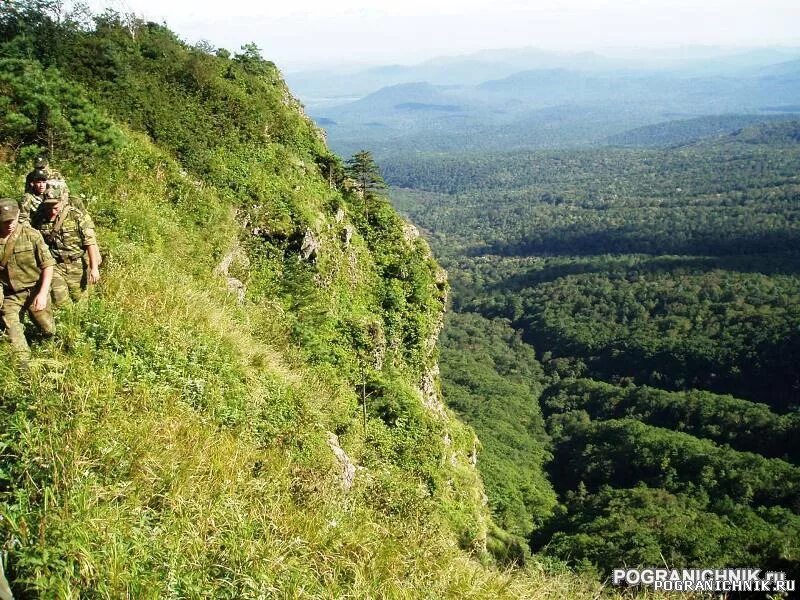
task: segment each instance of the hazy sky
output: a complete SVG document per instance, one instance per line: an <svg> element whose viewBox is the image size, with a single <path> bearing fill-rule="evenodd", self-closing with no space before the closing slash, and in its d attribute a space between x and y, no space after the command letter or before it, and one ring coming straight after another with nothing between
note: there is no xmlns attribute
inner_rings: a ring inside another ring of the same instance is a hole
<svg viewBox="0 0 800 600"><path fill-rule="evenodd" d="M705 45L748 46L779 45L800 46L800 0L401 0L287 0L280 2L258 2L251 0L200 2L185 0L91 0L92 7L110 6L124 12L133 12L149 20L164 21L190 43L204 38L213 44L235 50L252 40L262 49L265 58L275 61L284 71L329 63L347 62L414 62L445 54L456 54L489 48L534 47L557 50L600 50L607 47Z"/></svg>

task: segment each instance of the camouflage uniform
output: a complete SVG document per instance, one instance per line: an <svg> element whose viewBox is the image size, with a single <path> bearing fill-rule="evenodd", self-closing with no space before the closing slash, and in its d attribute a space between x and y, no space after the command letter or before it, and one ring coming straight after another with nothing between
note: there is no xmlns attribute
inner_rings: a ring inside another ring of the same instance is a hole
<svg viewBox="0 0 800 600"><path fill-rule="evenodd" d="M27 174L25 185L25 192L19 203L20 207L20 222L30 222L33 218L44 199L44 195L37 195L33 186L33 181L47 181L47 187L62 187L66 188L66 182L60 172L51 168L47 159L40 157L34 162L34 169ZM81 209L84 208L83 204L78 198L73 198L71 203Z"/></svg>
<svg viewBox="0 0 800 600"><path fill-rule="evenodd" d="M24 194L19 202L20 212L19 218L21 222L29 222L31 217L36 211L43 200L43 195L38 195L33 186L35 181L47 181L50 176L46 168L40 166L42 161L39 159L36 164L36 168L27 175Z"/></svg>
<svg viewBox="0 0 800 600"><path fill-rule="evenodd" d="M12 239L16 239L13 250L4 268L0 269L0 281L3 293L2 312L2 320L11 343L15 351L25 356L30 352L21 321L22 315L26 311L44 334L51 335L56 331L50 303L41 311L31 311L31 306L38 291L42 271L49 266L54 266L55 262L40 233L27 224L18 222L14 231L6 240L0 240L0 257L5 257L7 243ZM8 203L15 202L9 199Z"/></svg>
<svg viewBox="0 0 800 600"><path fill-rule="evenodd" d="M88 285L87 262L84 256L84 248L97 244L94 223L88 213L66 202L57 217L51 218L48 204L43 204L34 217L33 226L40 231L56 262L51 289L53 303L60 307L70 299L77 301L83 297ZM49 189L45 196L51 196ZM45 202L52 199L46 198Z"/></svg>
<svg viewBox="0 0 800 600"><path fill-rule="evenodd" d="M29 223L43 201L43 196L39 196L32 192L26 192L22 197L19 203L20 207L20 222L24 222Z"/></svg>

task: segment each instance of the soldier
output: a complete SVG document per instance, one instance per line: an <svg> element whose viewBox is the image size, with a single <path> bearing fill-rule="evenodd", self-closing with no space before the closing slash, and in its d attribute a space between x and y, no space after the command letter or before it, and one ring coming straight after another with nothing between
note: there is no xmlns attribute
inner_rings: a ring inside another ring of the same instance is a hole
<svg viewBox="0 0 800 600"><path fill-rule="evenodd" d="M26 193L33 180L34 175L39 173L43 173L46 177L49 177L49 163L47 159L40 156L35 159L34 164L33 170L28 173L26 177L25 187Z"/></svg>
<svg viewBox="0 0 800 600"><path fill-rule="evenodd" d="M42 201L44 192L48 183L64 182L64 178L60 172L51 168L47 159L43 157L38 157L34 163L34 169L28 173L26 177L25 192L20 202L20 221L29 222L34 216ZM84 209L83 203L77 198L71 198L71 204L82 210Z"/></svg>
<svg viewBox="0 0 800 600"><path fill-rule="evenodd" d="M49 176L47 170L40 168L36 168L27 175L26 180L26 185L25 192L20 202L20 220L24 222L29 222L31 218L38 208L42 201L44 193L46 189Z"/></svg>
<svg viewBox="0 0 800 600"><path fill-rule="evenodd" d="M68 189L62 182L54 182L50 180L43 201L33 218L32 225L40 231L56 262L52 286L52 298L55 306L61 306L70 299L76 301L83 297L89 283L94 284L100 281L99 267L102 261L95 234L94 224L89 214L71 204Z"/></svg>
<svg viewBox="0 0 800 600"><path fill-rule="evenodd" d="M40 233L28 224L19 221L19 208L17 202L4 197L0 202L0 278L3 293L2 312L2 320L13 349L23 363L27 363L30 353L21 320L26 311L45 336L52 336L55 332L55 325L49 301L50 288L55 262Z"/></svg>

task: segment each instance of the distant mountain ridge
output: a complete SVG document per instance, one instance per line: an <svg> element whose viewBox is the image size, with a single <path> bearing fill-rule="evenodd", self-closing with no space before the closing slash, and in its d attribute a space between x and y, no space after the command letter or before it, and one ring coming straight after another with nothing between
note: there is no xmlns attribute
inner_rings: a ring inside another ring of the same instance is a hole
<svg viewBox="0 0 800 600"><path fill-rule="evenodd" d="M640 127L606 138L605 143L615 146L648 147L664 147L688 144L704 139L731 135L739 132L744 128L763 123L798 119L800 114L788 114L780 115L719 115L698 117L693 119L668 121L661 123Z"/></svg>
<svg viewBox="0 0 800 600"><path fill-rule="evenodd" d="M763 123L733 133L731 137L739 141L755 144L768 144L776 146L793 145L800 144L800 114L797 118L785 123Z"/></svg>
<svg viewBox="0 0 800 600"><path fill-rule="evenodd" d="M603 52L559 52L530 47L522 48L485 50L463 55L436 57L417 64L395 64L357 68L331 68L286 73L286 80L295 94L311 106L319 98L339 98L367 95L381 88L410 82L426 82L437 85L476 85L491 80L501 79L522 71L534 70L561 69L589 73L630 72L654 73L683 72L698 76L714 74L739 75L768 66L800 59L800 48L759 48L747 50L700 47L655 50L639 49L611 50Z"/></svg>
<svg viewBox="0 0 800 600"><path fill-rule="evenodd" d="M644 145L684 143L769 119L777 113L790 111L800 97L800 59L747 70L738 75L714 73L698 75L694 69L679 71L583 71L559 67L520 71L473 85L443 85L418 81L384 87L355 101L333 106L308 107L312 117L323 119L332 148L347 155L364 146L381 155L387 150L435 151L464 149L492 150L642 143L642 136L653 138ZM677 124L665 129L664 122L699 119L713 115L739 115L743 119L739 124L705 121ZM638 128L652 126L659 129L626 134ZM686 129L693 123L701 128L694 133ZM379 124L381 133L370 130Z"/></svg>

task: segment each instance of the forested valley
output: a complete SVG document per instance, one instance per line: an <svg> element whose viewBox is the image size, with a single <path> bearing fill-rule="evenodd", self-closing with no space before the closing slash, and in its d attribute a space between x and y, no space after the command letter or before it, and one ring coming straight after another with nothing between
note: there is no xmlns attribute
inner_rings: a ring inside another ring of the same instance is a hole
<svg viewBox="0 0 800 600"><path fill-rule="evenodd" d="M521 151L480 154L402 154L384 159L382 166L396 206L424 231L450 275L453 306L442 341L442 372L445 400L475 428L484 446L478 462L494 514L501 526L528 543L525 550L548 556L603 577L620 565L687 567L756 565L800 576L800 372L800 121L758 123L724 136L672 147Z"/></svg>

